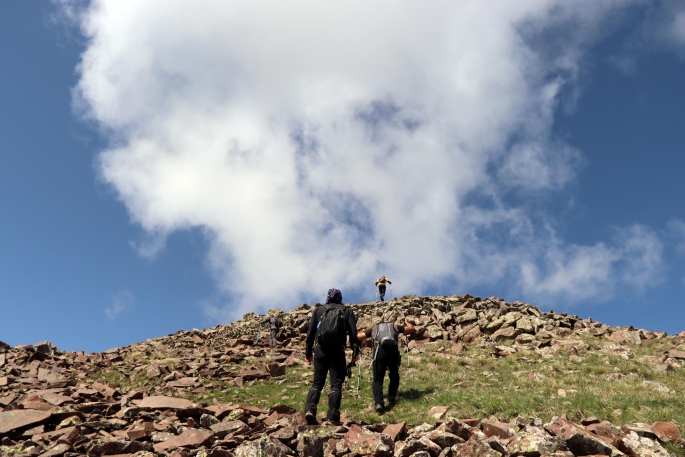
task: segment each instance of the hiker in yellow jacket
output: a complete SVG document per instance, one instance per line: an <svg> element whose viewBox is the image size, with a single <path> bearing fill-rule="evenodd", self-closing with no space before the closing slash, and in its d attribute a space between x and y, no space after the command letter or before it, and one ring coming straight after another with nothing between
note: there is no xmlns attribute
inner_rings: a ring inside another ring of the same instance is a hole
<svg viewBox="0 0 685 457"><path fill-rule="evenodd" d="M386 283L388 284L392 284L390 280L384 276L381 276L381 278L377 280L375 284L378 288L379 293L381 302L385 301L384 300L384 296L386 291Z"/></svg>

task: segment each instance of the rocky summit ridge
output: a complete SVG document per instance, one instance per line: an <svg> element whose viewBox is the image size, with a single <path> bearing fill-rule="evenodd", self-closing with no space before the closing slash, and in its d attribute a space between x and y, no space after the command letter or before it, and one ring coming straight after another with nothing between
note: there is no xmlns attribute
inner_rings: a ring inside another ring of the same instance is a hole
<svg viewBox="0 0 685 457"><path fill-rule="evenodd" d="M262 316L247 312L240 321L208 329L184 331L100 353L64 352L48 342L12 347L0 342L0 456L170 456L174 457L321 456L363 456L440 457L463 456L665 456L682 447L679 424L668 417L649 423L615 424L592 417L572 418L560 413L545 422L537 417L458 417L459 411L448 404L423 403L427 412L416 414L417 421L385 422L383 416L374 421L343 419L343 425L306 426L301 409L305 397L288 396L265 398L255 394L250 402L214 395L262 385L286 385L280 393L305 392L312 373L304 361L304 342L313 307L304 304L280 315L284 325L279 334L279 347L271 350L266 344L268 329L258 330ZM685 358L685 331L676 336L630 327L612 327L573 315L544 312L530 304L466 296L417 297L406 296L383 303L376 302L353 305L360 330L381 322L399 322L407 318L418 328L402 348L414 362L409 374L438 368L433 359L461 360L473 349L481 360L497 359L548 360L561 353L574 363L599 351L627 360L637 359L656 373L681 372ZM640 381L639 387L676 400L685 396L664 384L646 378ZM638 355L640 345L662 341L660 354ZM343 401L343 412L355 386L350 382ZM631 374L607 373L618 378ZM453 385L469 386L467 380ZM525 377L541 376L531 371ZM559 388L558 397L567 395Z"/></svg>

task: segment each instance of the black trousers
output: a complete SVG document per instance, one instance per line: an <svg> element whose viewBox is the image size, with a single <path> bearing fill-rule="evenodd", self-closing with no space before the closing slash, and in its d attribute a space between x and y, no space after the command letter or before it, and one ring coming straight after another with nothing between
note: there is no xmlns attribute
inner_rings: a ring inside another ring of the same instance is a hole
<svg viewBox="0 0 685 457"><path fill-rule="evenodd" d="M314 352L313 362L314 366L314 380L308 394L305 408L305 412L312 411L316 416L318 402L328 374L330 373L331 392L329 393L328 404L327 420L336 421L340 421L340 408L342 396L342 387L344 380L346 369L346 361L344 348L327 348L324 350L321 346L317 346Z"/></svg>
<svg viewBox="0 0 685 457"><path fill-rule="evenodd" d="M268 340L270 347L274 347L277 346L278 342L277 341L277 336L278 330L276 329L271 329L271 332Z"/></svg>
<svg viewBox="0 0 685 457"><path fill-rule="evenodd" d="M379 285L378 287L381 301L384 301L384 296L386 292L386 286L384 285Z"/></svg>
<svg viewBox="0 0 685 457"><path fill-rule="evenodd" d="M373 381L372 388L374 400L374 404L383 404L383 384L386 371L389 370L389 376L388 399L395 399L399 386L400 379L399 372L399 366L401 361L401 357L398 348L387 350L379 346L372 366L373 374Z"/></svg>

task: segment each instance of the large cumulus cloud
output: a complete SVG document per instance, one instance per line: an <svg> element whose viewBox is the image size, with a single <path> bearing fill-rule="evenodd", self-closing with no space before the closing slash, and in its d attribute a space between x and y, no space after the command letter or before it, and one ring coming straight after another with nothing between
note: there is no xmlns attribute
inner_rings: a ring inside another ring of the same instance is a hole
<svg viewBox="0 0 685 457"><path fill-rule="evenodd" d="M504 281L532 296L562 294L570 300L600 297L637 274L652 275L660 261L660 244L645 227L618 229L615 238L587 246L567 245L555 235L553 215L540 214L540 206L510 203L512 192L527 201L564 190L583 162L582 153L551 133L561 91L575 88L585 49L599 36L603 22L626 2L489 1L379 2L150 1L96 0L79 13L80 27L88 40L74 102L82 115L97 122L112 144L97 161L103 179L114 188L134 219L155 241L143 250L150 256L170 232L201 226L212 243L207 260L233 309L265 304L282 297L317 298L331 285L355 291L383 272L405 291L415 293L441 279L463 285Z"/></svg>

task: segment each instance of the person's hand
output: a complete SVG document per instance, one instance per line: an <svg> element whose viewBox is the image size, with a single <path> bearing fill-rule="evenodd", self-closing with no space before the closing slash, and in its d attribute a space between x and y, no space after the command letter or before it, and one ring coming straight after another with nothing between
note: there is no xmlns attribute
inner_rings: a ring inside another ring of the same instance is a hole
<svg viewBox="0 0 685 457"><path fill-rule="evenodd" d="M313 356L309 355L310 356L305 356L306 359L309 364L311 365L313 358Z"/></svg>

